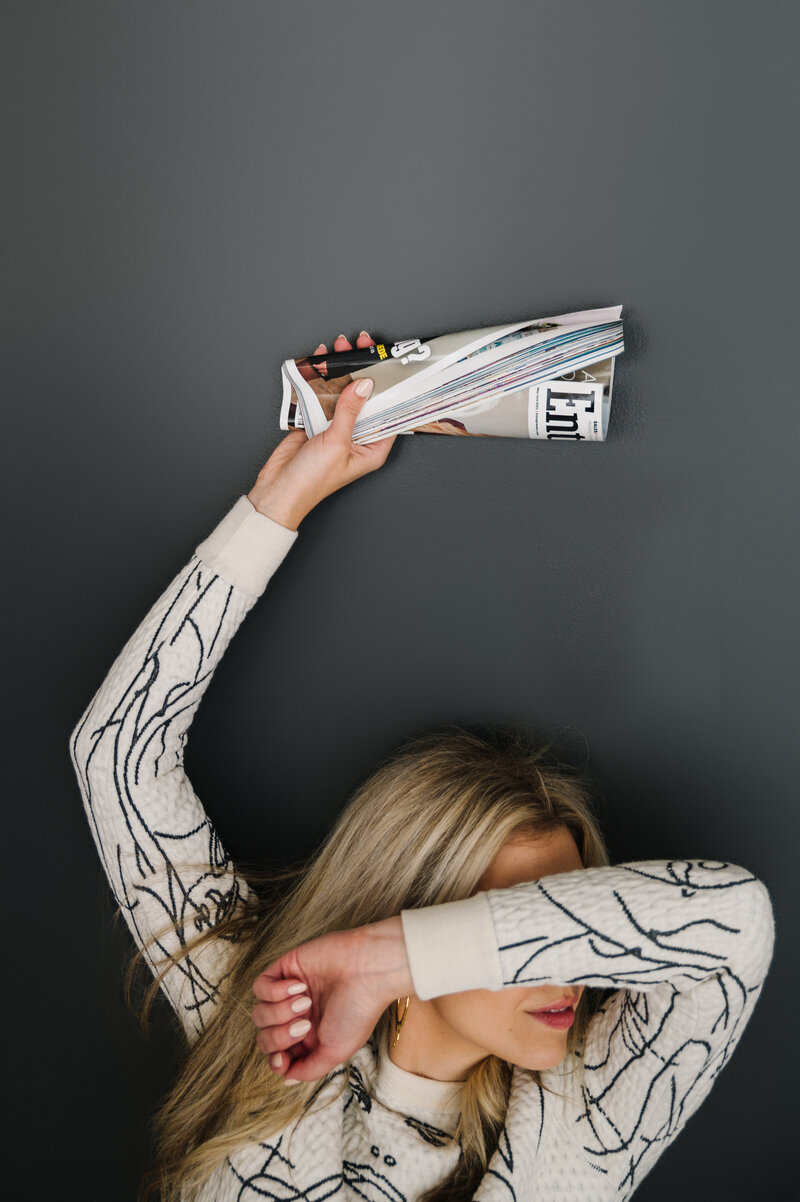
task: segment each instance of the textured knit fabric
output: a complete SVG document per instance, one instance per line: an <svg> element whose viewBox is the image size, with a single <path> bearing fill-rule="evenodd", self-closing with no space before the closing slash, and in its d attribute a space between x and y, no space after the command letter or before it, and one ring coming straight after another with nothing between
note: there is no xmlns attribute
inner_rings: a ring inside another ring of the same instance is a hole
<svg viewBox="0 0 800 1202"><path fill-rule="evenodd" d="M543 1090L526 1070L514 1066L507 1118L487 1172L474 1196L481 1202L570 1202L628 1198L707 1095L738 1042L762 989L772 953L775 926L765 885L743 868L714 861L647 861L570 872L400 914L416 993L422 999L472 988L578 983L614 990L591 1023L585 1048L542 1075ZM152 607L119 655L72 733L70 751L93 836L110 886L140 947L156 936L157 956L176 951L195 931L214 927L249 891L230 860L184 773L183 755L190 723L227 644L298 537L240 498ZM451 1172L459 1151L453 1141L460 1085L431 1081L399 1069L373 1038L320 1084L302 1117L284 1131L243 1147L220 1167L203 1192L206 1201L343 1197L408 1202ZM217 1002L230 945L220 938L169 970L163 987L190 1041L200 1036ZM163 932L177 921L177 934Z"/></svg>

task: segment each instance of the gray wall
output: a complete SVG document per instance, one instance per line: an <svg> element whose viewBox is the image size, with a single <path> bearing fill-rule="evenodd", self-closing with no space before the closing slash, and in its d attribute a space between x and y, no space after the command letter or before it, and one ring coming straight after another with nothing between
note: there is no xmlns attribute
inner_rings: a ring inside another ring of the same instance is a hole
<svg viewBox="0 0 800 1202"><path fill-rule="evenodd" d="M399 439L385 468L330 498L303 523L298 543L233 643L192 727L188 773L233 854L254 859L308 851L373 762L406 736L443 721L523 720L567 735L596 772L613 859L700 855L745 864L771 887L779 926L775 964L750 1028L710 1097L640 1189L642 1200L757 1197L763 1172L788 1173L789 1063L794 1045L792 927L796 902L796 542L797 538L796 191L792 108L796 103L798 6L774 2L359 3L6 1L3 6L5 412L6 734L6 1034L12 1034L6 1068L21 1128L8 1158L15 1198L131 1199L149 1148L147 1121L175 1069L177 1045L164 1014L146 1037L121 999L128 932L117 925L68 761L67 736L134 625L278 444L279 362L339 333L412 336L622 302L627 335L605 444L573 445L418 436Z"/></svg>

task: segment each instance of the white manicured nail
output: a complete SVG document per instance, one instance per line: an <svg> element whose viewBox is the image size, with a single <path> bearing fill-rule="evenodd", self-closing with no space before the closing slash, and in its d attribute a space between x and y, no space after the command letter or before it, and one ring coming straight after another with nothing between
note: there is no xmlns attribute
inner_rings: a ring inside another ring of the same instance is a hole
<svg viewBox="0 0 800 1202"><path fill-rule="evenodd" d="M293 1023L289 1028L289 1034L293 1036L299 1036L305 1034L310 1029L312 1024L309 1020L300 1020Z"/></svg>
<svg viewBox="0 0 800 1202"><path fill-rule="evenodd" d="M278 1052L271 1055L270 1058L270 1065L274 1068L280 1068L282 1061L282 1054Z"/></svg>
<svg viewBox="0 0 800 1202"><path fill-rule="evenodd" d="M288 988L287 993L290 995L298 994L307 990L307 987L305 983L295 983Z"/></svg>
<svg viewBox="0 0 800 1202"><path fill-rule="evenodd" d="M307 997L297 999L291 1003L291 1010L295 1012L301 1012L307 1010L312 1004L312 998Z"/></svg>

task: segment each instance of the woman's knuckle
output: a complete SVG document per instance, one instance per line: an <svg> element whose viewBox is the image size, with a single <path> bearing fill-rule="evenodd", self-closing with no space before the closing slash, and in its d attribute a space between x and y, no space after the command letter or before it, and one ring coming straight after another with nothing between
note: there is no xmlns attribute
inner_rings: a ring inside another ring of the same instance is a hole
<svg viewBox="0 0 800 1202"><path fill-rule="evenodd" d="M269 1015L268 1004L263 1003L259 1003L253 1009L251 1016L253 1023L260 1028L269 1024Z"/></svg>
<svg viewBox="0 0 800 1202"><path fill-rule="evenodd" d="M270 1010L270 1022L272 1026L277 1026L283 1023L287 1020L288 1014L287 1005L285 1001L271 1003Z"/></svg>
<svg viewBox="0 0 800 1202"><path fill-rule="evenodd" d="M296 999L289 998L273 1002L261 1002L254 1007L251 1013L253 1023L260 1028L275 1027L285 1023L290 1023L302 1015L302 1011L297 1011L292 1008ZM304 1010L308 1010L311 1006L306 1006Z"/></svg>
<svg viewBox="0 0 800 1202"><path fill-rule="evenodd" d="M256 1036L256 1042L261 1052L267 1055L276 1049L273 1043L270 1029L261 1029Z"/></svg>

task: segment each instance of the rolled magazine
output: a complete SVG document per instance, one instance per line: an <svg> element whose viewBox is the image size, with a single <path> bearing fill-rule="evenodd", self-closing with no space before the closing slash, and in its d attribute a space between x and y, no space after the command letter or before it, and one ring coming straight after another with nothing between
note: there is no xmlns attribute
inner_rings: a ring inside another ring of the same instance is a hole
<svg viewBox="0 0 800 1202"><path fill-rule="evenodd" d="M624 350L621 305L441 335L426 339L410 338L346 352L313 355L283 361L280 429L304 428L312 437L327 428L333 416L337 397L353 379L371 377L374 391L361 408L352 433L354 443L369 443L395 433L430 433L604 442L607 433L616 356Z"/></svg>

